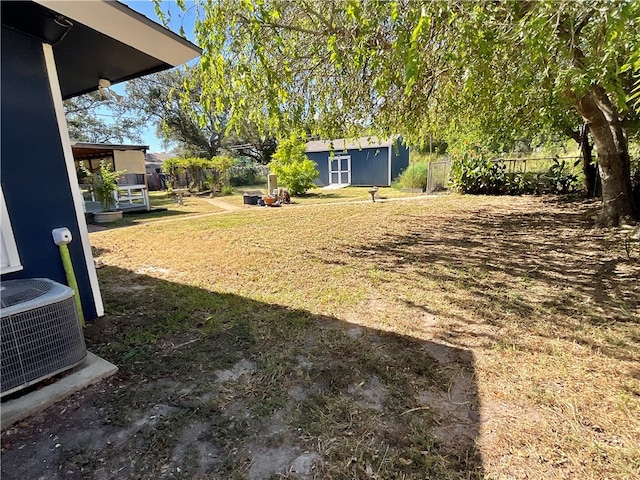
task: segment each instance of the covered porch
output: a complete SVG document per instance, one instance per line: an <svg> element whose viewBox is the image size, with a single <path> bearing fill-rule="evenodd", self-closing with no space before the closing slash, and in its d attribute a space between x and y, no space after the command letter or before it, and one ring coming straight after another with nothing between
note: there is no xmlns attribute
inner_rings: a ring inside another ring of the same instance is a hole
<svg viewBox="0 0 640 480"><path fill-rule="evenodd" d="M81 164L93 174L99 170L101 162L111 166L114 171L125 171L118 183L119 189L114 193L115 205L116 209L124 211L150 211L150 206L145 165L145 154L149 147L144 145L97 144L71 141L75 166L78 173L78 184L83 196L85 213L95 213L101 211L101 206L96 196L90 179L81 177Z"/></svg>

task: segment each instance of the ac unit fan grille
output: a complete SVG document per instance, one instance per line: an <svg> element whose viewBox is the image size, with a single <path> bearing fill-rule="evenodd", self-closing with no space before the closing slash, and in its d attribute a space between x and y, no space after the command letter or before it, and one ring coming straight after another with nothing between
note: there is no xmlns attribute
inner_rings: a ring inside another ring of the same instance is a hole
<svg viewBox="0 0 640 480"><path fill-rule="evenodd" d="M60 372L80 362L86 355L86 349L81 328L78 322L74 298L72 296L58 302L6 316L1 319L1 363L0 390L3 395Z"/></svg>
<svg viewBox="0 0 640 480"><path fill-rule="evenodd" d="M52 290L53 283L36 279L29 279L25 280L12 280L10 289L3 289L3 293L1 297L1 302L2 308L6 308L39 298Z"/></svg>

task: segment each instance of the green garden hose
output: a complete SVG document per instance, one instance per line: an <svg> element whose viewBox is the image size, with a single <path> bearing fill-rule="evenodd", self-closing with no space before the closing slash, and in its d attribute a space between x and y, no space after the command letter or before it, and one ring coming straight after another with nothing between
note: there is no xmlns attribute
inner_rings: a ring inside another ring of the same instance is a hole
<svg viewBox="0 0 640 480"><path fill-rule="evenodd" d="M67 244L59 244L59 248L62 261L68 284L73 290L75 294L75 301L78 312L80 326L85 327L85 322L78 287L69 251Z"/></svg>

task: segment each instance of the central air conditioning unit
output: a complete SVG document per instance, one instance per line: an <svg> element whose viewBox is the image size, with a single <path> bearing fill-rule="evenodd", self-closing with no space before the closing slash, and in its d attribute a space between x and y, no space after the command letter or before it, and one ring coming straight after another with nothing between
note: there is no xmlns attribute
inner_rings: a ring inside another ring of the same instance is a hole
<svg viewBox="0 0 640 480"><path fill-rule="evenodd" d="M87 353L82 330L78 318L73 289L48 279L39 278L32 279L1 281L0 293L1 340L0 344L1 360L0 397L14 392L71 368L78 364L85 358Z"/></svg>

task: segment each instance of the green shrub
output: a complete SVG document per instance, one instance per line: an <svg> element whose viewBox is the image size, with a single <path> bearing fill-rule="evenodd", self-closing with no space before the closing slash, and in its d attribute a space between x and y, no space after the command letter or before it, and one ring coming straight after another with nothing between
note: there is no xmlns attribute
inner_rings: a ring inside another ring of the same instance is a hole
<svg viewBox="0 0 640 480"><path fill-rule="evenodd" d="M512 195L531 194L540 193L540 182L541 174L534 172L516 172L512 174L507 174L508 181L506 187L506 193Z"/></svg>
<svg viewBox="0 0 640 480"><path fill-rule="evenodd" d="M118 189L118 182L126 170L118 171L114 171L111 165L101 159L99 169L94 176L81 162L80 167L85 177L91 178L95 194L102 207L103 211L111 211L115 205L116 201L114 194Z"/></svg>
<svg viewBox="0 0 640 480"><path fill-rule="evenodd" d="M211 167L210 160L204 158L194 157L188 158L172 158L164 161L162 169L165 174L169 175L169 184L172 189L177 187L179 183L184 182L190 190L201 191L203 188L203 183L206 178L206 170Z"/></svg>
<svg viewBox="0 0 640 480"><path fill-rule="evenodd" d="M494 195L507 194L513 195L546 193L561 194L577 192L579 181L578 176L572 173L564 160L555 159L546 172L523 172L507 173L505 163L501 161L493 161L480 157L465 154L453 161L450 174L450 188L461 193Z"/></svg>
<svg viewBox="0 0 640 480"><path fill-rule="evenodd" d="M468 154L464 154L463 156L455 158L452 164L450 174L450 186L452 190L462 193L495 195L507 193L508 189L509 181L504 163L493 162L481 156L475 156Z"/></svg>
<svg viewBox="0 0 640 480"><path fill-rule="evenodd" d="M398 179L398 184L401 188L416 189L421 189L422 191L426 191L429 164L424 162L416 162L410 164L408 168L402 173Z"/></svg>
<svg viewBox="0 0 640 480"><path fill-rule="evenodd" d="M235 187L242 186L263 184L267 182L266 176L262 174L258 168L252 165L242 165L240 166L234 166L229 173L229 181L230 185Z"/></svg>
<svg viewBox="0 0 640 480"><path fill-rule="evenodd" d="M564 159L560 161L558 159L554 159L554 164L549 169L548 173L552 180L551 189L552 193L560 194L573 193L578 189L578 179L577 175L573 174L568 171L569 169Z"/></svg>
<svg viewBox="0 0 640 480"><path fill-rule="evenodd" d="M225 186L229 186L228 173L235 162L233 157L222 155L212 157L208 164L209 168L206 172L206 179L210 184L212 195L213 196L215 191L219 190L222 192Z"/></svg>
<svg viewBox="0 0 640 480"><path fill-rule="evenodd" d="M203 191L207 185L211 190L219 190L225 185L229 184L228 177L228 172L235 162L235 158L228 156L221 155L208 159L196 157L188 158L172 158L165 161L162 168L164 173L169 175L169 186L172 190L180 184L185 185L192 191Z"/></svg>
<svg viewBox="0 0 640 480"><path fill-rule="evenodd" d="M284 185L289 191L290 195L300 195L304 193L309 189L315 186L314 180L318 177L319 173L314 162L306 157L306 143L297 137L293 136L280 142L276 151L272 157L272 161L269 164L270 171L278 176L278 183Z"/></svg>

